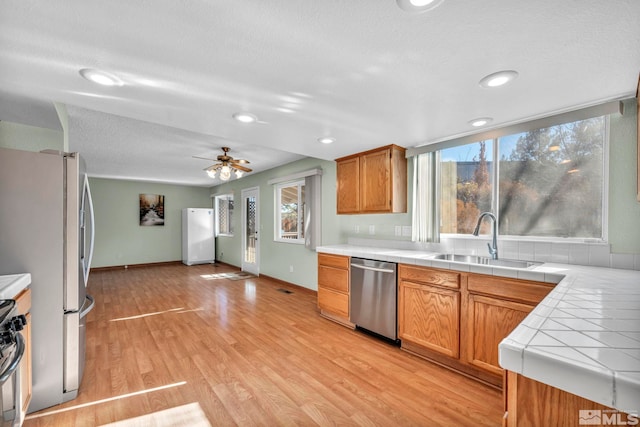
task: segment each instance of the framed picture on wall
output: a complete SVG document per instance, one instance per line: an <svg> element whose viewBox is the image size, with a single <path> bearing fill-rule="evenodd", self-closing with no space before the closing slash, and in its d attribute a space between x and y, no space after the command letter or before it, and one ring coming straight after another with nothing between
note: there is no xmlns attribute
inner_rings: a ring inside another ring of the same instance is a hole
<svg viewBox="0 0 640 427"><path fill-rule="evenodd" d="M139 216L140 226L164 226L165 219L164 212L164 203L165 195L148 194L139 194Z"/></svg>

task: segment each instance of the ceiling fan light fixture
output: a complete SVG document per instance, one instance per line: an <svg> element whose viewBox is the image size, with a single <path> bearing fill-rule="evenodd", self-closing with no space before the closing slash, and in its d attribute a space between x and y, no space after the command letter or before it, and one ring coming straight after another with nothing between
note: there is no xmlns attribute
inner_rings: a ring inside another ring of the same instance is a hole
<svg viewBox="0 0 640 427"><path fill-rule="evenodd" d="M221 169L220 170L220 179L224 181L226 181L230 179L231 175L231 168L227 165L223 165Z"/></svg>
<svg viewBox="0 0 640 427"><path fill-rule="evenodd" d="M518 77L518 72L513 70L505 70L493 73L486 76L479 81L480 86L487 88L492 88L502 86L512 81Z"/></svg>
<svg viewBox="0 0 640 427"><path fill-rule="evenodd" d="M227 154L231 149L228 147L222 147L223 154L217 156L218 163L210 166L204 170L210 178L215 179L217 172L221 181L228 181L231 177L232 173L235 173L237 179L238 178L242 177L245 172L251 172L253 170L243 165L251 163L245 159L235 159ZM216 160L205 157L193 156L195 158L215 161Z"/></svg>
<svg viewBox="0 0 640 427"><path fill-rule="evenodd" d="M84 78L89 81L103 86L123 86L124 82L116 76L110 73L104 71L93 69L88 68L84 68L79 70L79 74Z"/></svg>
<svg viewBox="0 0 640 427"><path fill-rule="evenodd" d="M403 10L407 12L416 13L423 13L434 9L440 5L444 0L396 0L398 6Z"/></svg>
<svg viewBox="0 0 640 427"><path fill-rule="evenodd" d="M232 117L237 121L241 122L242 123L253 123L257 121L258 119L256 116L250 113L242 112L238 112L240 113L234 113Z"/></svg>
<svg viewBox="0 0 640 427"><path fill-rule="evenodd" d="M481 127L486 125L493 121L493 119L489 117L484 117L482 118L477 118L472 120L468 122L471 126L477 127Z"/></svg>

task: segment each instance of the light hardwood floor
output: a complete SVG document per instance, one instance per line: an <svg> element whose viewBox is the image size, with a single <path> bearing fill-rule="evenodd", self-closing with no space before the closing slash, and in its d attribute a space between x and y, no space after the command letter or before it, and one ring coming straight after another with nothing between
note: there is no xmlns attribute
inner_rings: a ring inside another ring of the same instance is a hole
<svg viewBox="0 0 640 427"><path fill-rule="evenodd" d="M318 313L315 292L291 286L291 295L278 290L288 286L262 277L244 280L212 279L208 275L235 270L227 265L186 266L172 265L93 272L90 278L89 291L96 299L95 309L88 315L86 368L78 399L27 416L24 426L97 426L194 403L198 404L212 426L243 425L481 426L500 426L503 410L500 392L402 351L398 348L324 319ZM167 425L181 424L167 419Z"/></svg>

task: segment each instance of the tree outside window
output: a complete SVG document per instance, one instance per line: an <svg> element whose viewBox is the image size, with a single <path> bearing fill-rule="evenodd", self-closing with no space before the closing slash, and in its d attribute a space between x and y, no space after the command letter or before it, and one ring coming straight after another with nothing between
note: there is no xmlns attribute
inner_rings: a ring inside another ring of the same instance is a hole
<svg viewBox="0 0 640 427"><path fill-rule="evenodd" d="M503 137L496 140L486 140L440 151L440 233L469 234L473 231L480 212L496 210L491 208L496 206L499 219L500 235L554 237L603 238L604 154L606 135L606 117L598 117L575 122ZM493 187L492 182L497 182L497 192Z"/></svg>

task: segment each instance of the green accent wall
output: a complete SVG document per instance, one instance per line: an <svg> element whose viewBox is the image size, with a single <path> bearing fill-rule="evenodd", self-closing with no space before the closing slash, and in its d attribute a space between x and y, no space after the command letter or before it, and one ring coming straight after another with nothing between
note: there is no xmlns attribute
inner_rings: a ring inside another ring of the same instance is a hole
<svg viewBox="0 0 640 427"><path fill-rule="evenodd" d="M637 118L637 106L635 98L624 102L624 115L611 117L610 141L609 178L609 241L611 245L611 253L640 253L640 204L637 200L637 183L636 179L638 171Z"/></svg>
<svg viewBox="0 0 640 427"><path fill-rule="evenodd" d="M48 149L63 151L64 145L64 137L63 132L49 129L25 125L4 121L0 121L0 147L28 151L34 151L36 152Z"/></svg>
<svg viewBox="0 0 640 427"><path fill-rule="evenodd" d="M233 214L234 236L221 236L216 238L216 260L240 267L242 263L242 239L242 212L241 193L243 189L259 187L259 210L260 226L258 237L260 248L260 273L272 277L312 289L317 289L317 253L300 244L274 242L274 229L275 199L274 186L266 183L271 179L286 176L316 168L322 169L322 245L346 242L346 237L341 235L338 218L335 212L336 196L335 162L311 158L306 158L283 166L259 173L245 175L242 179L230 181L212 188L211 195L234 194L234 210ZM293 273L289 270L293 265Z"/></svg>
<svg viewBox="0 0 640 427"><path fill-rule="evenodd" d="M208 188L122 180L90 178L90 184L95 212L95 243L92 267L118 266L181 260L182 229L181 214L182 209L187 207L204 208L212 207ZM165 226L139 226L139 194L160 194L165 196Z"/></svg>

